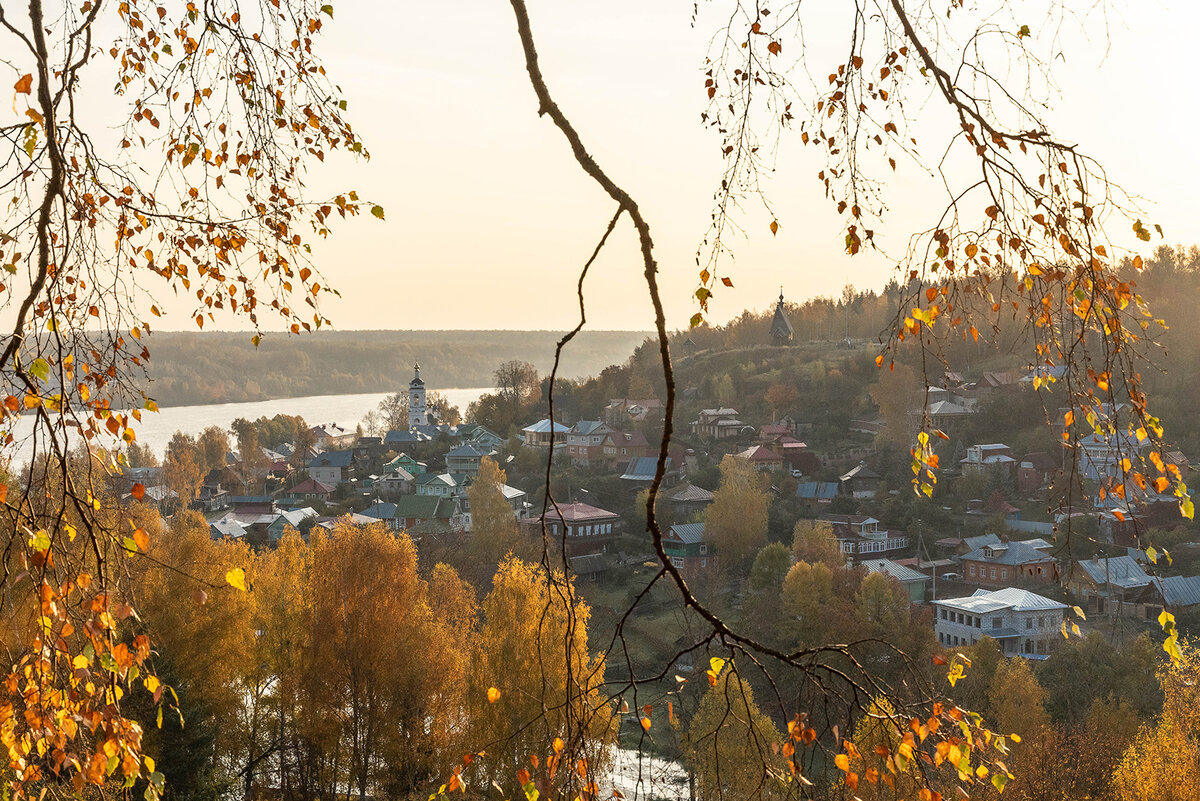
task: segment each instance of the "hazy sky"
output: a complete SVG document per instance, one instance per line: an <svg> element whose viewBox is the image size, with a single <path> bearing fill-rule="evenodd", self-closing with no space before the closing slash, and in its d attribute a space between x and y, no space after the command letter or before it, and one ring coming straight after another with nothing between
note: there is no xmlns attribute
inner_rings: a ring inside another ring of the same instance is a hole
<svg viewBox="0 0 1200 801"><path fill-rule="evenodd" d="M354 0L338 4L323 43L327 67L348 98L350 117L374 154L369 164L314 175L315 188L351 187L387 207L387 222L364 220L342 225L317 252L318 266L344 296L326 306L337 328L566 328L575 321L574 281L615 207L574 165L564 141L548 121L538 118L507 1L439 3ZM695 30L689 23L693 3L650 0L530 0L530 10L545 75L555 96L609 175L633 194L653 228L670 326L683 327L694 310L695 250L708 222L712 193L721 171L716 137L698 122L704 103L701 67L714 20L703 13ZM1078 142L1107 166L1111 178L1147 200L1148 218L1163 224L1169 242L1200 242L1194 58L1200 13L1192 2L1134 2L1109 14L1107 53L1103 18L1094 17L1096 38L1090 43L1069 35L1072 50L1054 64L1062 95L1054 110L1059 136ZM787 139L770 190L782 227L775 238L766 229L771 219L752 207L743 218L749 237L735 241L734 290L721 291L711 308L716 321L771 303L781 284L790 300L840 292L844 284L881 287L895 262L876 256L844 256L837 219L814 179L817 153ZM590 328L647 329L653 324L633 238L626 224L595 268L587 284ZM942 208L915 166L900 165L891 199L895 212L878 236L897 255L912 229L929 225ZM805 4L816 15L829 14L835 0ZM947 138L944 133L926 152L939 154Z"/></svg>

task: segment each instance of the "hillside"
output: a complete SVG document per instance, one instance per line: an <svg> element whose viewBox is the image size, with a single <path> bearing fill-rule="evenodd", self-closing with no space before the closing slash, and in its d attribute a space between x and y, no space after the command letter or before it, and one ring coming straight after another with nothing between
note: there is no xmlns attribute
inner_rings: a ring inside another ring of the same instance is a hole
<svg viewBox="0 0 1200 801"><path fill-rule="evenodd" d="M249 333L156 332L147 342L151 353L149 393L161 406L239 402L323 394L345 394L392 391L408 381L416 361L444 387L491 387L495 368L505 361L520 360L534 364L542 374L549 372L560 331L336 331L294 336L279 334L265 336L256 349ZM632 350L646 338L647 333L630 331L582 331L564 356L560 374L573 379L600 373L607 365L624 362Z"/></svg>

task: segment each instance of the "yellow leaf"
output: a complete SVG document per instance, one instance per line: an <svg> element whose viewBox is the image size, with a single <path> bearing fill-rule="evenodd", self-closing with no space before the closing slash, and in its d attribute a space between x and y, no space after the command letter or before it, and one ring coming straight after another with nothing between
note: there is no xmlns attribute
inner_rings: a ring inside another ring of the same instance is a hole
<svg viewBox="0 0 1200 801"><path fill-rule="evenodd" d="M646 717L642 717L640 722L642 727L645 731L649 731L651 727L651 722L650 718Z"/></svg>
<svg viewBox="0 0 1200 801"><path fill-rule="evenodd" d="M226 572L225 578L226 582L235 588L244 592L248 590L245 583L245 571L241 568L233 568Z"/></svg>
<svg viewBox="0 0 1200 801"><path fill-rule="evenodd" d="M490 687L487 692L487 698L489 703L494 703L500 698L501 694L498 688L494 687Z"/></svg>
<svg viewBox="0 0 1200 801"><path fill-rule="evenodd" d="M849 772L849 757L845 754L838 754L835 758L835 766L844 772Z"/></svg>

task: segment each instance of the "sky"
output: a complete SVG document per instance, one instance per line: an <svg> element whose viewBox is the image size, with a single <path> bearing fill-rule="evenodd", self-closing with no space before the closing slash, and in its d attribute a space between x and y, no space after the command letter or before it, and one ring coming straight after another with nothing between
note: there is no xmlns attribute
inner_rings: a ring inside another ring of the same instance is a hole
<svg viewBox="0 0 1200 801"><path fill-rule="evenodd" d="M369 163L333 162L311 174L313 194L352 188L386 208L386 221L363 219L341 225L315 252L316 266L343 295L324 304L337 329L562 329L575 324L575 280L615 207L575 165L564 140L547 119L538 119L509 4L501 0L444 3L355 0L338 4L321 40L326 66L349 102L349 117L373 154ZM695 310L695 253L706 228L722 166L716 135L699 124L704 104L702 65L721 2L703 4L696 26L691 25L692 3L660 0L529 0L533 30L550 90L608 174L637 200L653 231L669 328L683 328ZM1142 198L1148 219L1163 224L1167 242L1200 243L1200 194L1193 56L1200 11L1193 3L1150 0L1090 13L1091 42L1073 28L1053 69L1061 92L1050 114L1059 134L1100 158L1112 179ZM916 164L901 164L889 188L893 210L878 235L889 256L846 256L839 221L815 180L817 154L793 137L783 140L776 170L767 187L781 227L774 237L768 229L771 217L752 205L738 218L747 233L733 240L735 261L725 264L735 288L720 290L711 307L713 322L772 305L781 287L790 300L840 294L844 285L879 288L887 281L911 232L929 226L943 207L935 186ZM588 278L589 328L647 330L653 322L632 229L622 224ZM805 0L806 13L835 22L835 0ZM927 151L935 160L948 135L934 130ZM1117 231L1117 244L1139 245L1127 232ZM815 56L830 44L806 38Z"/></svg>

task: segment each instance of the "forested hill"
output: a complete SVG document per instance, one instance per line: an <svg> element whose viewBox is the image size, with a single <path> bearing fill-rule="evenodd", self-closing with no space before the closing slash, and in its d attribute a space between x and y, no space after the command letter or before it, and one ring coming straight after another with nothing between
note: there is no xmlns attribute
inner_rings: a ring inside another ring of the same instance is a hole
<svg viewBox="0 0 1200 801"><path fill-rule="evenodd" d="M158 332L149 338L151 384L149 394L164 406L252 401L312 395L395 391L408 385L414 363L421 363L423 375L438 388L493 386L493 371L505 361L522 360L534 364L542 374L551 371L555 346L562 332L544 331L336 331L293 336L278 334L266 335L256 349L249 333ZM596 374L612 363L623 363L648 334L631 331L585 331L576 336L564 354L560 374L574 379Z"/></svg>

